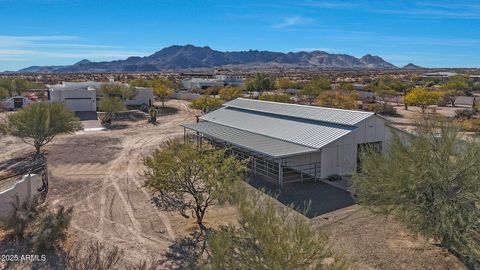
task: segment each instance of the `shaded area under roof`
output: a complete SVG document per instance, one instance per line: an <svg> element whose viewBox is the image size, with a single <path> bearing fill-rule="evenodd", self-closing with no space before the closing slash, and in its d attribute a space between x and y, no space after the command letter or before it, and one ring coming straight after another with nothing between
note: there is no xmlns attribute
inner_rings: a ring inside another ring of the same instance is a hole
<svg viewBox="0 0 480 270"><path fill-rule="evenodd" d="M225 102L225 107L232 107L255 111L268 113L287 116L306 119L338 124L353 126L371 116L375 113L361 111L337 109L303 105L282 103L247 99L239 98L226 103Z"/></svg>
<svg viewBox="0 0 480 270"><path fill-rule="evenodd" d="M240 147L275 158L307 153L317 151L317 149L289 142L261 135L227 126L210 122L199 122L201 123L187 124L182 124L182 126L188 129L196 131L219 140L225 141L233 145Z"/></svg>

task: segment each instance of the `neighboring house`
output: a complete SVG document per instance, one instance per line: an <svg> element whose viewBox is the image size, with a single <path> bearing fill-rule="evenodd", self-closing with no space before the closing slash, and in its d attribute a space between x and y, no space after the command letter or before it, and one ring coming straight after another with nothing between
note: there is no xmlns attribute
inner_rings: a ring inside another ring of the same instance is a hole
<svg viewBox="0 0 480 270"><path fill-rule="evenodd" d="M124 103L128 106L134 106L141 105L146 104L144 105L152 106L155 101L152 88L140 87L134 87L137 91L137 95L132 99L126 99Z"/></svg>
<svg viewBox="0 0 480 270"><path fill-rule="evenodd" d="M214 78L221 81L226 85L231 85L236 86L243 87L244 83L244 79L242 76L236 75L215 75Z"/></svg>
<svg viewBox="0 0 480 270"><path fill-rule="evenodd" d="M67 108L74 112L87 111L97 111L97 89L103 84L98 82L89 81L87 82L64 82L60 84L47 86L49 87L48 97L50 102L56 102L64 104Z"/></svg>
<svg viewBox="0 0 480 270"><path fill-rule="evenodd" d="M207 89L211 87L222 87L225 85L223 81L215 79L194 78L190 78L192 79L186 79L182 80L182 88L190 91L203 90Z"/></svg>
<svg viewBox="0 0 480 270"><path fill-rule="evenodd" d="M61 84L51 85L48 86L49 90L48 94L50 102L58 102L64 104L69 109L74 112L85 111L97 111L97 100L101 97L100 88L104 83L100 82L88 81L86 82L62 82ZM124 101L125 105L131 106L147 104L151 106L154 102L153 90L151 88L137 87L136 88L138 92L136 97L132 99L125 99ZM108 83L116 83L111 81Z"/></svg>
<svg viewBox="0 0 480 270"><path fill-rule="evenodd" d="M29 104L33 102L33 101L25 97L21 96L16 96L8 98L2 102L2 106L4 109L11 110L15 110L23 108Z"/></svg>
<svg viewBox="0 0 480 270"><path fill-rule="evenodd" d="M257 177L277 183L281 186L285 183L309 179L322 179L334 174L347 175L354 173L360 165L359 157L364 150L370 147L384 152L388 147L392 136L393 129L387 126L385 119L370 112L337 109L291 104L262 101L240 98L224 104L222 108L202 116L199 123L181 125L185 128L186 138L195 137L199 141L206 140L220 147L225 147L238 156L248 158L250 171Z"/></svg>
<svg viewBox="0 0 480 270"><path fill-rule="evenodd" d="M192 91L200 90L204 90L211 87L223 87L227 85L230 85L243 87L243 77L235 75L216 75L212 78L191 78L182 80L182 89Z"/></svg>

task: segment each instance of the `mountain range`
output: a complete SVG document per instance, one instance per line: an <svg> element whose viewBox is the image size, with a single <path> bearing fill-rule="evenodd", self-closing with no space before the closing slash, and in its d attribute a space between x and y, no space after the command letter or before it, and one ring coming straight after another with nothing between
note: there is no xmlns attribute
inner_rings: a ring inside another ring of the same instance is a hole
<svg viewBox="0 0 480 270"><path fill-rule="evenodd" d="M378 56L367 54L360 58L345 54L333 54L322 51L300 52L291 52L287 53L255 50L225 52L214 50L207 46L201 47L190 45L174 45L163 49L151 55L143 57L133 56L123 60L96 62L92 62L86 59L72 65L58 66L33 66L19 70L18 72L25 73L65 73L88 72L141 72L175 70L229 67L239 67L243 68L258 67L286 67L309 68L328 68L351 69L396 69L397 67Z"/></svg>

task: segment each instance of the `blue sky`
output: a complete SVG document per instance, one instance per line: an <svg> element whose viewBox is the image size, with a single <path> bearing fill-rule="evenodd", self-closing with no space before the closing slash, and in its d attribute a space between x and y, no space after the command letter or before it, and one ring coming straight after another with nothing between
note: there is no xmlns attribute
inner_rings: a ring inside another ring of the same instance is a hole
<svg viewBox="0 0 480 270"><path fill-rule="evenodd" d="M281 51L322 50L332 53L347 53L358 57L368 53L375 54L396 65L400 66L410 62L427 67L480 67L480 1L403 1L347 0L343 1L325 0L262 1L164 0L127 1L121 0L0 0L0 70L14 70L33 65L50 65L71 64L86 58L93 61L122 59L133 55L145 56L173 44L190 44L209 47L219 50L246 50L251 49Z"/></svg>

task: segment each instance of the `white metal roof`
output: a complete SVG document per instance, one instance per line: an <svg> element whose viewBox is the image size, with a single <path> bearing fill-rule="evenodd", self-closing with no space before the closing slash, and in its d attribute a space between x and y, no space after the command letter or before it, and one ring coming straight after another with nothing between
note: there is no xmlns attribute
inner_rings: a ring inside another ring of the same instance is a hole
<svg viewBox="0 0 480 270"><path fill-rule="evenodd" d="M356 127L325 122L303 118L293 117L286 115L264 113L257 110L249 110L241 109L231 106L227 106L207 114L200 118L203 120L238 129L292 143L298 144L309 147L319 149L353 131Z"/></svg>
<svg viewBox="0 0 480 270"><path fill-rule="evenodd" d="M282 103L256 100L239 98L225 104L225 107L232 107L261 112L299 118L320 121L330 123L353 126L373 115L375 113L350 110L337 109L303 105Z"/></svg>
<svg viewBox="0 0 480 270"><path fill-rule="evenodd" d="M100 87L100 86L105 83L99 82L90 81L87 81L83 82L63 82L60 84L52 85L48 85L48 88L52 90L76 90L95 89Z"/></svg>
<svg viewBox="0 0 480 270"><path fill-rule="evenodd" d="M233 145L241 147L252 151L274 157L279 157L291 155L302 154L317 151L317 149L304 146L265 136L242 130L210 122L202 122L194 124L183 124L182 126L188 129L194 130L206 135L213 137L219 140L225 141Z"/></svg>

